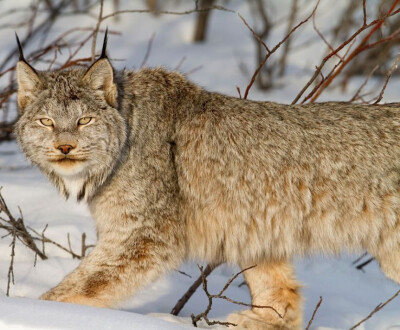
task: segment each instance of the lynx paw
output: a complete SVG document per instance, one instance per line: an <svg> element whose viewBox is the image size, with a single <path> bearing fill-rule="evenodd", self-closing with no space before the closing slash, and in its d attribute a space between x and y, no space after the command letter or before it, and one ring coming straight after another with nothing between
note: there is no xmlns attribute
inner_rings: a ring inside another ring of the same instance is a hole
<svg viewBox="0 0 400 330"><path fill-rule="evenodd" d="M301 328L292 324L288 324L282 319L278 319L275 317L272 319L263 318L251 310L246 310L239 312L233 313L229 315L227 321L238 326L233 328L236 329L267 330L294 330Z"/></svg>
<svg viewBox="0 0 400 330"><path fill-rule="evenodd" d="M61 302L77 304L90 306L97 307L107 307L106 304L105 304L98 300L81 295L75 294L77 295L63 295L59 296L55 294L51 291L49 291L42 295L39 299L44 300L56 301Z"/></svg>

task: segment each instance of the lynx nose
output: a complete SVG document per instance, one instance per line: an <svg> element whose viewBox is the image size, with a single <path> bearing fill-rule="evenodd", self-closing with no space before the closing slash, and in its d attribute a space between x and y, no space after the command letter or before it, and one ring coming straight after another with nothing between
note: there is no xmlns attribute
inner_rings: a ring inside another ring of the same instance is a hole
<svg viewBox="0 0 400 330"><path fill-rule="evenodd" d="M73 149L75 148L71 145L60 145L56 148L58 149L64 154L66 155L67 154Z"/></svg>

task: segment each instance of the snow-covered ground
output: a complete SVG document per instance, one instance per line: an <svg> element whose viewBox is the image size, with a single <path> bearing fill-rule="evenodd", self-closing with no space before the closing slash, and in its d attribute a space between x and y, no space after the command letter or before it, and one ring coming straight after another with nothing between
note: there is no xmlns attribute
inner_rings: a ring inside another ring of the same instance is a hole
<svg viewBox="0 0 400 330"><path fill-rule="evenodd" d="M168 313L200 273L195 263L184 264L180 269L192 277L173 272L137 293L116 311L34 300L42 293L59 282L64 276L78 265L79 261L57 247L47 244L46 252L50 259L43 261L39 259L34 266L34 253L17 242L15 253L15 284L11 286L10 298L5 297L11 249L9 237L0 239L0 329L176 329L191 327L190 315L204 311L208 301L200 287L176 319ZM123 14L118 21L110 20L103 24L121 32L120 36L110 35L109 50L110 58L123 60L114 62L116 69L138 67L143 59L151 34L156 33L147 65L174 68L185 58L180 70L189 74L192 80L210 90L237 96L236 86L244 91L254 67L254 45L248 30L236 13L212 12L208 40L202 44L194 44L190 42L194 24L193 16L155 16L144 14ZM361 272L351 264L358 255L333 256L296 260L297 275L304 284L303 293L305 298L304 321L308 321L320 296L324 298L311 329L348 329L372 311L378 303L385 301L399 289L398 285L385 278L374 261ZM68 247L68 233L73 251L80 251L81 233L86 232L88 244L95 244L94 224L85 205L63 200L41 174L26 161L15 142L0 143L0 184L4 198L13 213L18 216L21 207L27 225L40 232L47 225L46 236ZM248 98L290 103L309 78L327 48L320 43L312 43L292 53L289 59L289 74L276 82L276 88L262 92L253 87ZM400 329L400 297L389 304L360 327L360 329ZM322 31L338 20L338 14L346 0L335 1L323 0L316 20ZM219 291L238 268L222 265L209 276L209 288L211 292ZM335 88L322 95L321 100L349 100L364 79L351 79L347 91ZM222 320L231 312L243 308L224 301L215 301L209 317ZM247 286L238 287L244 278L238 277L227 291L227 295L236 300L250 302ZM0 30L0 61L14 45L13 30ZM274 16L277 23L286 16L291 1L273 1ZM294 46L317 37L310 23L296 34ZM384 101L399 101L399 80L392 79L386 91ZM226 6L239 12L251 23L251 16L246 1L231 1ZM76 19L67 18L57 23L54 34L76 25ZM280 24L269 41L272 45L281 39L286 24ZM121 1L121 8L142 8L144 1ZM0 1L0 12L17 4L24 5L25 1ZM94 26L95 20L88 17L80 17L79 25ZM178 10L191 9L193 1L181 1ZM312 9L313 2L309 0L302 17ZM89 46L82 50L81 55L87 57L90 51ZM105 13L112 11L111 1L105 5ZM369 88L380 85L378 80L372 80ZM247 66L248 75L239 68ZM47 68L43 63L38 69Z"/></svg>

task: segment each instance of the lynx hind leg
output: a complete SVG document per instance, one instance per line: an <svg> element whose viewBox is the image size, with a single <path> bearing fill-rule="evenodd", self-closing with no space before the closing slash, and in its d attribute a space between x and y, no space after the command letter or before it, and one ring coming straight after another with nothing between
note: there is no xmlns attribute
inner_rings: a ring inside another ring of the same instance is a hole
<svg viewBox="0 0 400 330"><path fill-rule="evenodd" d="M246 281L249 287L252 299L252 305L265 306L272 306L275 310L268 308L255 308L231 314L227 321L238 325L237 329L253 329L257 330L266 329L288 329L292 330L301 329L302 325L302 300L299 293L300 285L295 279L293 269L290 264L283 262L278 262L260 265L248 270L244 273Z"/></svg>

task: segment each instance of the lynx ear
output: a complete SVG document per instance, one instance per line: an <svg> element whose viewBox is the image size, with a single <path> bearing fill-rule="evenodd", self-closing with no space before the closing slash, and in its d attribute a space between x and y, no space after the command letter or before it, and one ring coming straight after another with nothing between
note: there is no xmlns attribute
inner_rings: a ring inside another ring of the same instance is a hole
<svg viewBox="0 0 400 330"><path fill-rule="evenodd" d="M115 106L117 97L117 90L116 85L114 82L114 76L113 69L110 63L107 58L100 58L90 67L82 79L82 81L86 84L91 88L95 90L99 90L104 92L104 96L106 100L110 105Z"/></svg>
<svg viewBox="0 0 400 330"><path fill-rule="evenodd" d="M99 90L104 92L104 96L107 102L112 106L116 106L117 94L117 89L116 85L114 81L114 72L111 64L107 57L106 52L107 39L108 29L106 31L103 44L102 53L100 57L88 70L81 80L91 88L95 90Z"/></svg>
<svg viewBox="0 0 400 330"><path fill-rule="evenodd" d="M29 65L24 58L22 51L22 48L17 35L16 35L19 51L19 60L16 67L17 72L18 90L18 95L17 99L19 108L21 112L25 109L27 105L35 99L35 95L40 89L42 83L37 73L34 68Z"/></svg>

